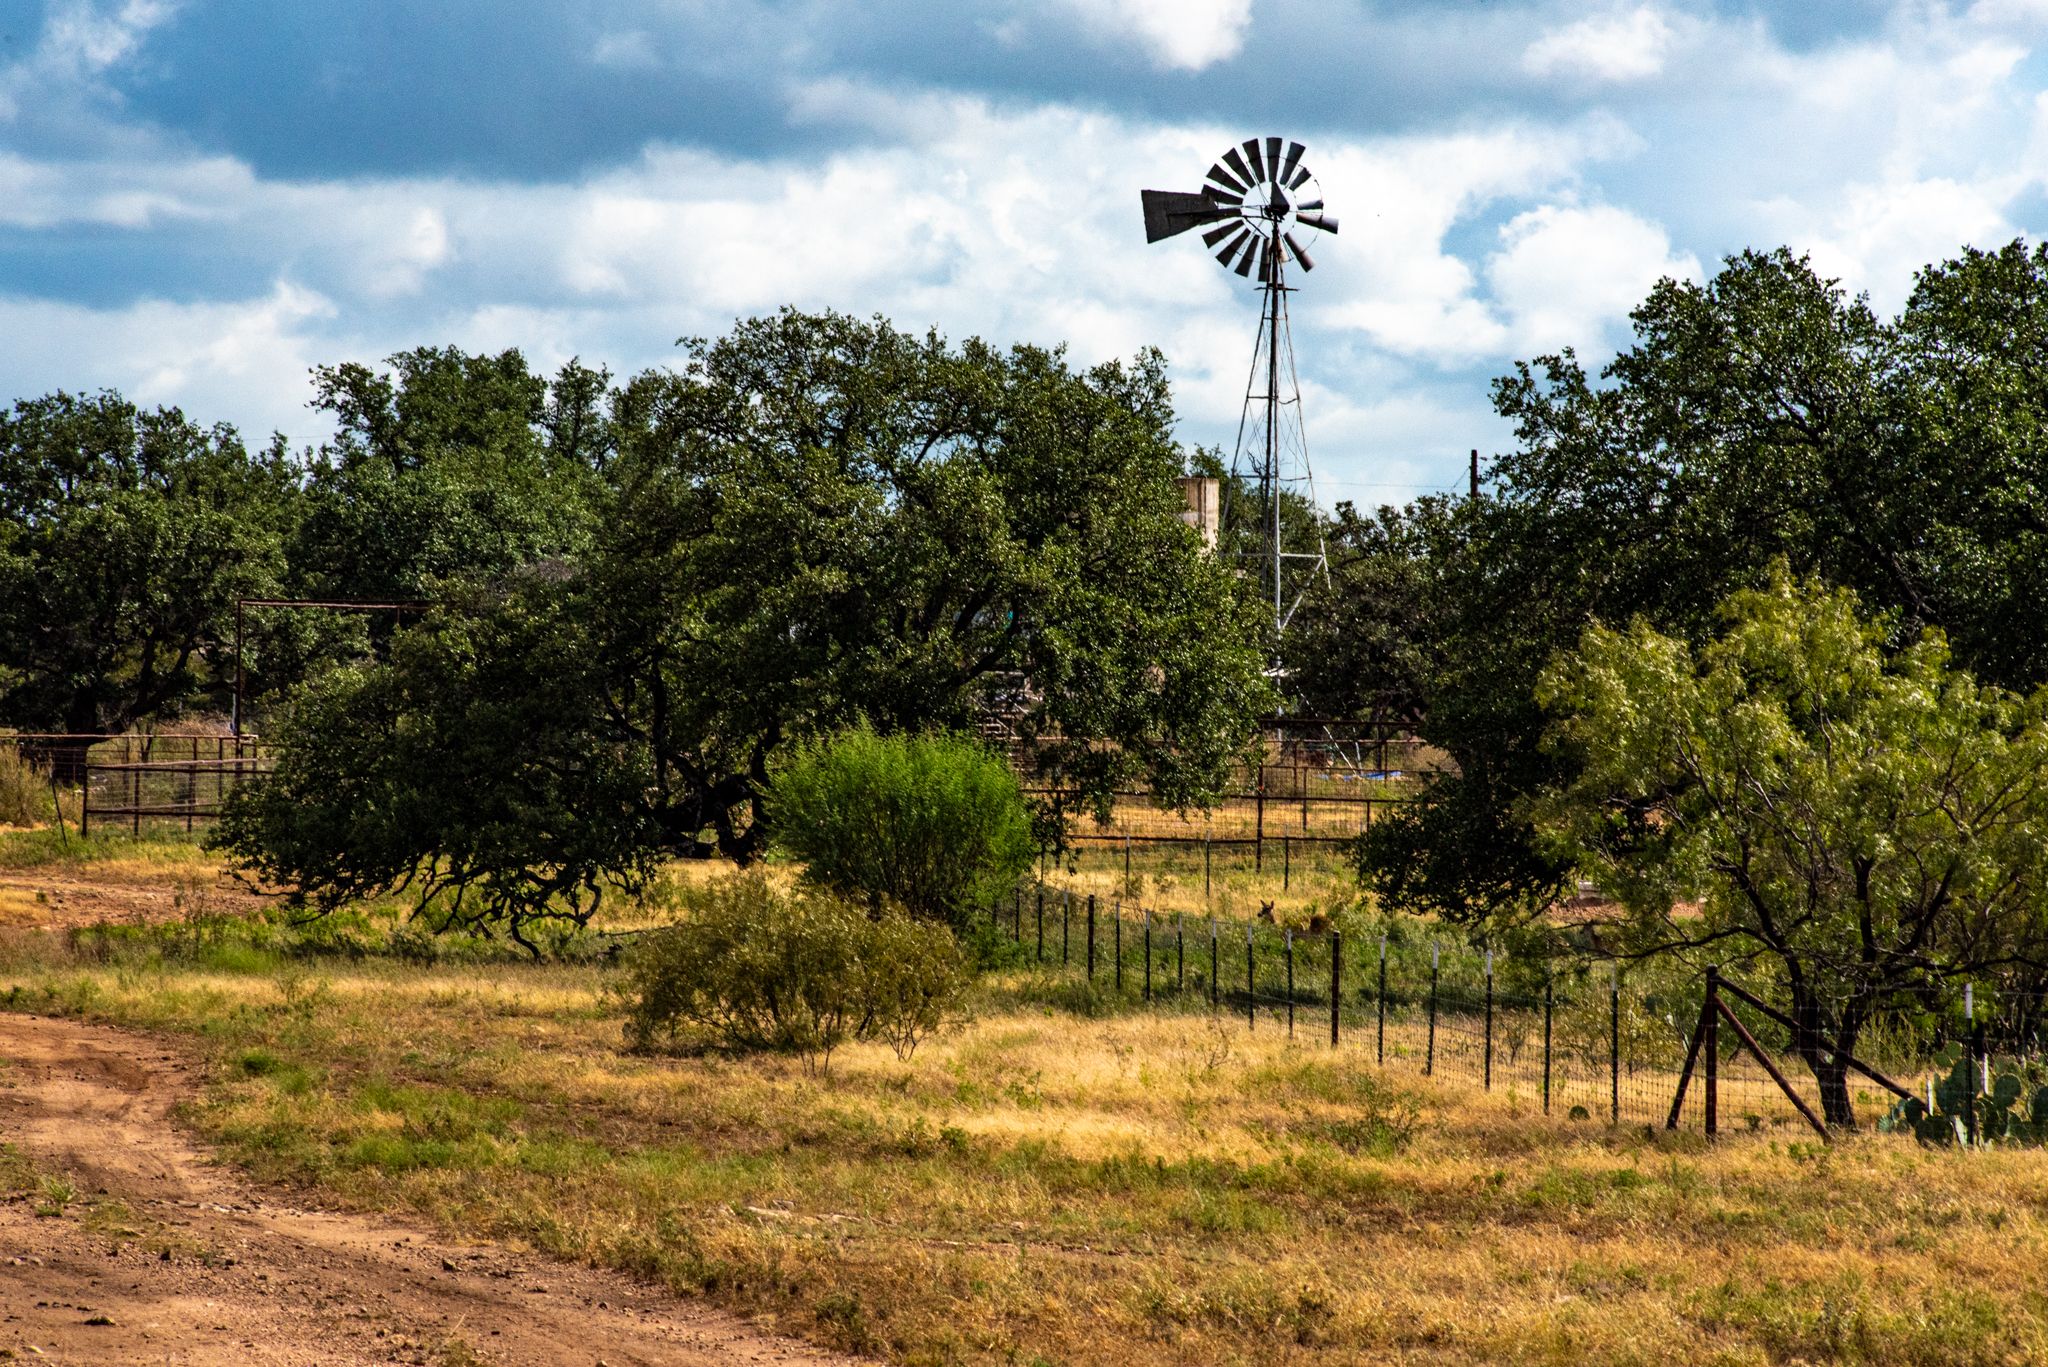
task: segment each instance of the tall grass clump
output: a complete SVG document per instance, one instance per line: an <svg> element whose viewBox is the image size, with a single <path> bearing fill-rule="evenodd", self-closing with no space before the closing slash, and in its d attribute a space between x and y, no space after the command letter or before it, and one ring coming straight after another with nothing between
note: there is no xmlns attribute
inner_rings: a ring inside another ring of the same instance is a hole
<svg viewBox="0 0 2048 1367"><path fill-rule="evenodd" d="M1034 853L1031 820L1018 780L1004 759L970 737L943 734L881 736L864 726L797 746L771 779L767 805L778 848L803 862L810 881L866 904L874 912L893 902L919 917L963 925L974 908L985 906L1027 870Z"/></svg>
<svg viewBox="0 0 2048 1367"><path fill-rule="evenodd" d="M57 803L48 769L36 765L22 754L19 746L0 743L0 826L28 827L42 825L57 816Z"/></svg>
<svg viewBox="0 0 2048 1367"><path fill-rule="evenodd" d="M694 1035L731 1049L798 1053L813 1072L827 1070L833 1052L849 1038L884 1040L904 1058L960 1011L969 973L950 930L891 909L873 916L862 906L817 888L781 889L759 872L747 872L692 888L683 893L684 920L642 937L627 957L622 991L627 1004L627 1044L638 1051L672 1046Z"/></svg>

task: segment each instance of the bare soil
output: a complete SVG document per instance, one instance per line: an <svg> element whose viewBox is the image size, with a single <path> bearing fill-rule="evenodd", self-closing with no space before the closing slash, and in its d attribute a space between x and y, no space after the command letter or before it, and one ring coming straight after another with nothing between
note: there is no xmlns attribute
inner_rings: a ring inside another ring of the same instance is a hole
<svg viewBox="0 0 2048 1367"><path fill-rule="evenodd" d="M172 920L199 913L245 913L261 908L271 900L224 875L184 880L156 875L93 868L84 872L35 868L0 872L0 928L63 930L105 922L151 923Z"/></svg>
<svg viewBox="0 0 2048 1367"><path fill-rule="evenodd" d="M802 1343L766 1336L742 1320L617 1276L495 1246L459 1244L379 1219L307 1209L285 1194L257 1190L211 1160L173 1123L173 1107L195 1093L196 1067L164 1043L137 1034L60 1019L0 1013L0 1139L26 1155L47 1186L27 1196L0 1200L0 1361L65 1363L246 1364L675 1364L686 1367L733 1363L852 1364Z"/></svg>

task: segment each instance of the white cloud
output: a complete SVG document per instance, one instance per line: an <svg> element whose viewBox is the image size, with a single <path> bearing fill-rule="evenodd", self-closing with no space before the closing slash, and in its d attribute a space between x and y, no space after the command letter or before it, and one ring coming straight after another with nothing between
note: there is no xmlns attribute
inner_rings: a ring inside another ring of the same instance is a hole
<svg viewBox="0 0 2048 1367"><path fill-rule="evenodd" d="M1661 278L1700 279L1700 262L1689 253L1675 252L1665 229L1616 207L1544 205L1517 215L1500 229L1502 249L1488 258L1485 271L1493 300L1503 315L1513 351L1524 356L1571 346L1585 354L1598 352L1654 284Z"/></svg>
<svg viewBox="0 0 2048 1367"><path fill-rule="evenodd" d="M1631 10L1589 17L1536 39L1523 51L1522 69L1538 77L1557 76L1603 82L1631 82L1660 74L1678 36L1673 24L1655 7L1641 6Z"/></svg>
<svg viewBox="0 0 2048 1367"><path fill-rule="evenodd" d="M1161 67L1194 71L1235 56L1241 50L1251 17L1251 0L1063 0L1089 28L1104 36L1137 43Z"/></svg>
<svg viewBox="0 0 2048 1367"><path fill-rule="evenodd" d="M299 286L280 281L265 295L245 300L191 304L146 299L118 309L99 309L50 301L0 296L0 372L11 376L18 394L117 387L137 402L181 407L197 421L234 420L254 444L274 429L308 436L309 366L332 357L309 332L309 326L336 316L332 302Z"/></svg>

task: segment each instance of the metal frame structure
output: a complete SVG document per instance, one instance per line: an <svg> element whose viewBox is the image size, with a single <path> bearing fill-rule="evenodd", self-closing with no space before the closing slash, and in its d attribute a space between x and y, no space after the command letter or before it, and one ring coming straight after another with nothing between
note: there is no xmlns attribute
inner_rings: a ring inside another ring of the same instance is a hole
<svg viewBox="0 0 2048 1367"><path fill-rule="evenodd" d="M1286 265L1297 260L1306 273L1315 263L1291 230L1297 226L1337 233L1337 220L1325 213L1322 196L1302 158L1306 149L1300 143L1267 136L1230 149L1209 169L1202 191L1191 193L1146 190L1141 193L1148 242L1207 225L1203 239L1222 265L1249 279L1255 266L1264 301L1223 509L1226 534L1251 543L1248 551L1271 598L1275 634L1287 627L1309 583L1328 572L1326 550L1319 527L1310 545L1289 545L1283 513L1284 495L1292 492L1315 504L1287 304ZM1248 468L1258 490L1253 521L1237 506Z"/></svg>

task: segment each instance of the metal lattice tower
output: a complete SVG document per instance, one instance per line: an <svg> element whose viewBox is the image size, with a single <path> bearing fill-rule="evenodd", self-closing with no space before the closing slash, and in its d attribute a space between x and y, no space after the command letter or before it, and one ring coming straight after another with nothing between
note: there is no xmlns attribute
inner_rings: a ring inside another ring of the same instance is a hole
<svg viewBox="0 0 2048 1367"><path fill-rule="evenodd" d="M1148 243L1208 224L1202 238L1222 265L1249 280L1255 270L1264 304L1222 511L1224 546L1249 562L1273 608L1276 633L1286 627L1309 585L1327 574L1326 550L1321 535L1288 314L1286 266L1297 261L1305 273L1315 264L1292 231L1299 227L1337 233L1337 220L1325 214L1321 191L1303 161L1304 145L1272 137L1246 141L1213 164L1199 193L1142 191Z"/></svg>

